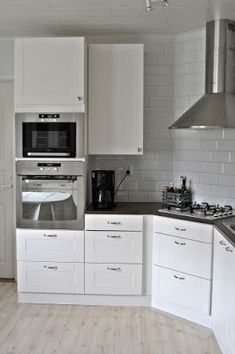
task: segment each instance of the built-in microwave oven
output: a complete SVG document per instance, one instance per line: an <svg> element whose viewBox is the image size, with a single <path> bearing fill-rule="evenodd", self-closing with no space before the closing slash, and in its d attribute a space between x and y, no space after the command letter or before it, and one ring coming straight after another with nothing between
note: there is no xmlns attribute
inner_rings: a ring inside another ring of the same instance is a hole
<svg viewBox="0 0 235 354"><path fill-rule="evenodd" d="M84 119L82 114L68 113L70 114L62 113L43 113L35 114L28 113L24 114L16 114L16 158L80 158L84 157L84 126L83 121Z"/></svg>

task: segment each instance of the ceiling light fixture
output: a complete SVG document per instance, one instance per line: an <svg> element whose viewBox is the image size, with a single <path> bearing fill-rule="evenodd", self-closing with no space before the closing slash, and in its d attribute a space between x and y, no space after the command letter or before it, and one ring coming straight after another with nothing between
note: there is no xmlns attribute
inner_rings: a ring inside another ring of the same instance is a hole
<svg viewBox="0 0 235 354"><path fill-rule="evenodd" d="M169 0L145 0L146 4L146 8L148 12L152 10L153 9L152 4L155 3L162 6L167 7L169 4Z"/></svg>

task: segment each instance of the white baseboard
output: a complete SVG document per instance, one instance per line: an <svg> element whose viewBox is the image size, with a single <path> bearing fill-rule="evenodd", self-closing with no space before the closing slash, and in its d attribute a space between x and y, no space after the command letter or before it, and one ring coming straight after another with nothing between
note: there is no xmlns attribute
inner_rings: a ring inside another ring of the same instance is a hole
<svg viewBox="0 0 235 354"><path fill-rule="evenodd" d="M151 296L117 296L95 295L83 295L61 294L55 294L33 293L18 293L18 299L19 303L26 303L49 304L57 304L92 305L97 306L95 305L110 306L134 306L132 307L140 306L147 307L151 306Z"/></svg>

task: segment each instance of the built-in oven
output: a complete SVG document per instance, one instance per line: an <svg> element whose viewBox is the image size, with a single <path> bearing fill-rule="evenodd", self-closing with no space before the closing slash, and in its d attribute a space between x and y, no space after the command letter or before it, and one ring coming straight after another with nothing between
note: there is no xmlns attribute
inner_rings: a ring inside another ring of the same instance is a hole
<svg viewBox="0 0 235 354"><path fill-rule="evenodd" d="M84 192L84 162L72 162L68 161L60 162L48 162L42 161L17 161L16 165L17 179L17 227L22 228L52 229L54 228L79 229L83 229L84 223L84 209L85 205Z"/></svg>
<svg viewBox="0 0 235 354"><path fill-rule="evenodd" d="M16 158L84 158L84 126L83 122L84 118L82 114L68 113L55 113L51 114L43 113L37 114L28 113L24 114L16 114Z"/></svg>

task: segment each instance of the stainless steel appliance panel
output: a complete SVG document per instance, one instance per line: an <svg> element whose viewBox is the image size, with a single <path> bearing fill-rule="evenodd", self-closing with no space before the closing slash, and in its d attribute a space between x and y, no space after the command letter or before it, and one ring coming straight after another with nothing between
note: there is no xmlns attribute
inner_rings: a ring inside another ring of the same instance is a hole
<svg viewBox="0 0 235 354"><path fill-rule="evenodd" d="M53 166L59 163L49 162L43 162L44 170L39 169L43 167L36 168L37 164L41 163L29 161L17 161L17 227L28 228L49 228L83 229L84 225L84 210L85 206L84 183L84 163L80 162L67 162L61 163L61 168Z"/></svg>
<svg viewBox="0 0 235 354"><path fill-rule="evenodd" d="M16 158L47 158L51 157L62 158L84 158L84 117L82 114L74 113L70 113L50 114L50 118L46 118L46 114L27 113L23 114L16 114ZM75 134L74 131L74 125L75 127Z"/></svg>

